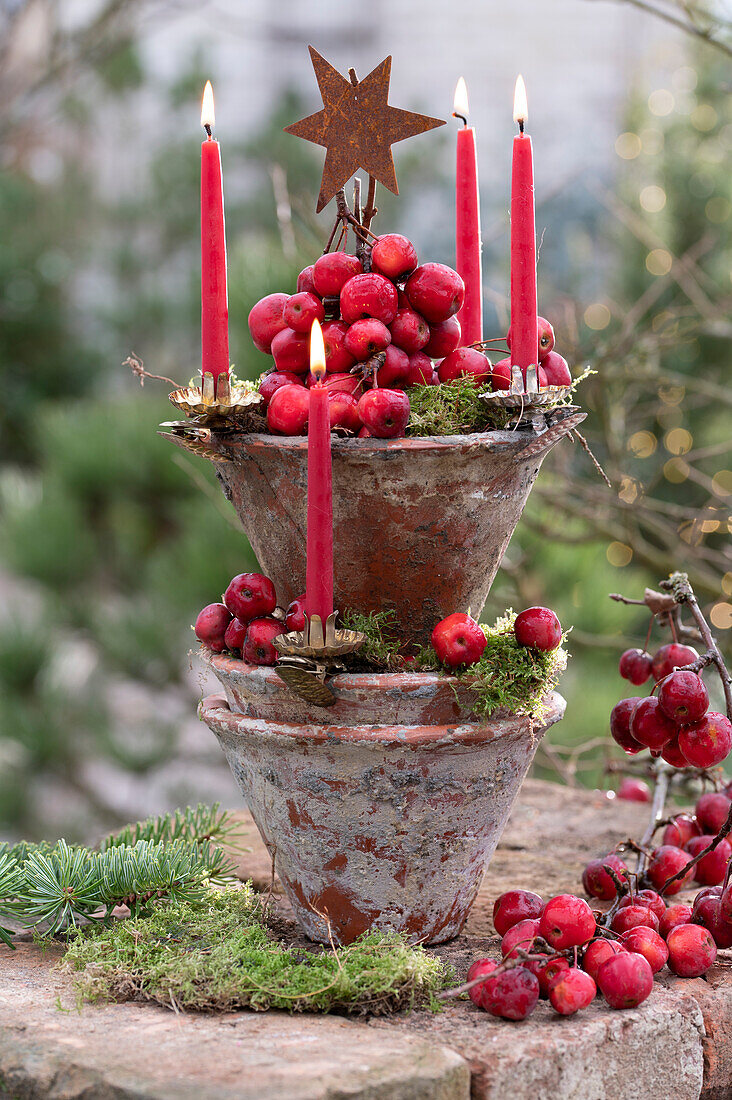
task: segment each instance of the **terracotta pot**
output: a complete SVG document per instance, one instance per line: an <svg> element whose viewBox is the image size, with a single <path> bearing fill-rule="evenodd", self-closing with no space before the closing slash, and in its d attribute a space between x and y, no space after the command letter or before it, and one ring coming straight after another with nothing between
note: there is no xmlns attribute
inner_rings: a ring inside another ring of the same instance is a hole
<svg viewBox="0 0 732 1100"><path fill-rule="evenodd" d="M538 437L529 431L497 432L460 436L390 440L333 438L335 598L337 608L365 611L394 607L399 637L426 644L437 620L458 609L479 614L545 455L570 429L567 411L559 411L550 428ZM225 492L237 512L264 572L274 580L282 605L301 594L305 587L307 438L241 434L215 436L215 446L231 460L216 465Z"/></svg>
<svg viewBox="0 0 732 1100"><path fill-rule="evenodd" d="M229 695L207 697L199 708L200 716L218 737L302 927L312 939L328 943L329 933L340 943L349 943L368 929L405 932L413 942L441 942L456 936L462 927L542 734L563 714L564 700L556 693L547 699L547 716L537 725L526 717L506 715L479 722L460 720L450 678L427 674L338 675L329 681L338 698L327 713L294 697L270 669L255 669L225 658L214 658L211 664Z"/></svg>

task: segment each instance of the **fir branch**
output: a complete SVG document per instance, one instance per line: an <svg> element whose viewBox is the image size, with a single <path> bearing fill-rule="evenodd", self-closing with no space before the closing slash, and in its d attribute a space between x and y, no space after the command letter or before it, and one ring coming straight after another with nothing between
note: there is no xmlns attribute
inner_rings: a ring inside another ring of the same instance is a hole
<svg viewBox="0 0 732 1100"><path fill-rule="evenodd" d="M120 831L105 838L100 846L102 851L117 846L134 847L140 839L158 843L170 843L177 840L198 844L208 841L215 841L220 844L226 842L228 847L236 847L235 840L241 828L229 811L221 811L219 802L210 806L200 803L194 808L188 807L158 816L153 816L124 828Z"/></svg>

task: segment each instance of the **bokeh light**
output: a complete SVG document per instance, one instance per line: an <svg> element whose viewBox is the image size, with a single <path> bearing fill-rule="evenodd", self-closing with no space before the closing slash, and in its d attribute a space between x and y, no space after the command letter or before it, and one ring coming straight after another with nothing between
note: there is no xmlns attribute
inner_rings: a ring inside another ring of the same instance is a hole
<svg viewBox="0 0 732 1100"><path fill-rule="evenodd" d="M732 628L732 604L723 601L716 604L712 607L710 614L710 621L715 628L721 630L726 630Z"/></svg>
<svg viewBox="0 0 732 1100"><path fill-rule="evenodd" d="M657 89L650 94L648 98L648 105L650 112L658 117L668 116L673 110L675 105L675 98L672 92L667 89Z"/></svg>
<svg viewBox="0 0 732 1100"><path fill-rule="evenodd" d="M606 328L610 322L611 318L611 314L609 308L603 303L597 302L589 305L584 312L584 322L591 330L600 331Z"/></svg>
<svg viewBox="0 0 732 1100"><path fill-rule="evenodd" d="M628 545L619 541L613 541L608 546L606 552L606 556L609 563L614 566L622 568L628 565L631 561L633 556L633 549Z"/></svg>
<svg viewBox="0 0 732 1100"><path fill-rule="evenodd" d="M665 207L667 200L666 192L660 186L654 185L648 185L641 190L639 198L641 207L647 212L652 213L656 213L661 211Z"/></svg>
<svg viewBox="0 0 732 1100"><path fill-rule="evenodd" d="M654 434L646 430L634 432L629 439L627 445L628 450L637 457L642 458L650 457L655 451L657 447L657 440Z"/></svg>
<svg viewBox="0 0 732 1100"><path fill-rule="evenodd" d="M668 432L664 440L664 446L672 455L682 455L687 453L691 450L693 443L693 436L688 430L681 428L675 428Z"/></svg>
<svg viewBox="0 0 732 1100"><path fill-rule="evenodd" d="M668 250L661 248L656 248L649 252L645 261L647 270L654 276L664 276L671 270L673 259L671 254Z"/></svg>
<svg viewBox="0 0 732 1100"><path fill-rule="evenodd" d="M642 147L641 140L637 134L632 132L624 132L617 137L615 144L615 152L623 159L630 160L635 158L641 153Z"/></svg>

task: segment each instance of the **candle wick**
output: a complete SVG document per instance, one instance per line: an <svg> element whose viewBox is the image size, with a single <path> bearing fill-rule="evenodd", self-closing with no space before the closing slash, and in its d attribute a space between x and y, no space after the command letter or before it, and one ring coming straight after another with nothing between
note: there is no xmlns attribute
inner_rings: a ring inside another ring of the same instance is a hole
<svg viewBox="0 0 732 1100"><path fill-rule="evenodd" d="M520 134L523 135L524 133L524 126L525 124L523 119L519 119L518 122Z"/></svg>
<svg viewBox="0 0 732 1100"><path fill-rule="evenodd" d="M208 123L204 123L204 128L209 138L213 137L212 136L212 129L210 124Z"/></svg>
<svg viewBox="0 0 732 1100"><path fill-rule="evenodd" d="M468 123L467 118L463 115L455 111L452 113L454 117L462 120L464 126L467 127Z"/></svg>

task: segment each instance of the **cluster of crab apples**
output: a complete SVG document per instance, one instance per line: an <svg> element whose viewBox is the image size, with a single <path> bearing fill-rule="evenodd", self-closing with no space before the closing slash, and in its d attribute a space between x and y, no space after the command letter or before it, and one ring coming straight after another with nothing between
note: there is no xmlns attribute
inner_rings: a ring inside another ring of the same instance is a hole
<svg viewBox="0 0 732 1100"><path fill-rule="evenodd" d="M249 330L256 348L273 357L274 369L263 377L259 389L265 405L270 432L287 435L306 435L309 411L310 363L309 336L315 319L322 325L331 426L353 435L392 438L404 436L410 413L409 386L438 385L468 376L484 390L508 389L512 382L510 357L494 363L480 348L462 346L458 313L464 302L465 286L458 272L441 263L420 264L413 243L398 233L378 237L370 251L370 270L366 271L360 257L343 251L327 252L300 273L295 294L273 293L256 302L249 315ZM554 349L554 333L550 322L539 318L539 386L569 386L572 378L567 363ZM506 341L511 346L510 329Z"/></svg>
<svg viewBox="0 0 732 1100"><path fill-rule="evenodd" d="M647 697L634 696L621 700L611 711L610 726L612 737L630 755L635 755L647 747L655 757L660 756L673 767L709 768L719 764L726 758L732 747L732 724L725 715L709 710L709 698L705 684L696 669L683 666L695 666L699 655L692 647L675 642L662 646L653 656L639 649L626 650L621 656L619 667L621 675L637 687L652 678L654 682L652 693Z"/></svg>
<svg viewBox="0 0 732 1100"><path fill-rule="evenodd" d="M431 644L440 662L448 668L465 668L475 664L479 661L487 645L487 637L479 623L466 613L453 613L436 624L431 636ZM562 629L559 619L553 611L544 607L531 607L521 612L516 618L514 624L514 634L519 645L542 651L550 651L558 648L562 640Z"/></svg>
<svg viewBox="0 0 732 1100"><path fill-rule="evenodd" d="M585 899L571 894L560 894L545 903L539 895L525 890L513 890L500 895L494 904L493 919L496 931L501 937L502 962L487 957L475 961L468 971L467 983L486 976L467 991L475 1004L495 1016L511 1020L523 1020L534 1010L540 998L546 998L559 1015L571 1015L591 1005L599 990L610 1008L623 1009L638 1007L653 992L654 976L666 966L679 977L700 977L716 960L717 946L732 945L732 903L732 887L701 890L693 906L668 904L657 890L630 888L627 867L616 855L590 862L582 879L589 895L616 901L608 914L593 910ZM615 885L606 868L610 864L624 892L618 898ZM680 888L674 883L668 893Z"/></svg>
<svg viewBox="0 0 732 1100"><path fill-rule="evenodd" d="M275 585L267 576L257 573L242 573L234 577L229 584L221 602L209 604L200 611L195 622L194 629L197 639L216 653L227 652L251 665L273 666L279 657L273 643L274 638L289 631L300 630L305 626L305 595L291 602L285 611L278 606Z"/></svg>

